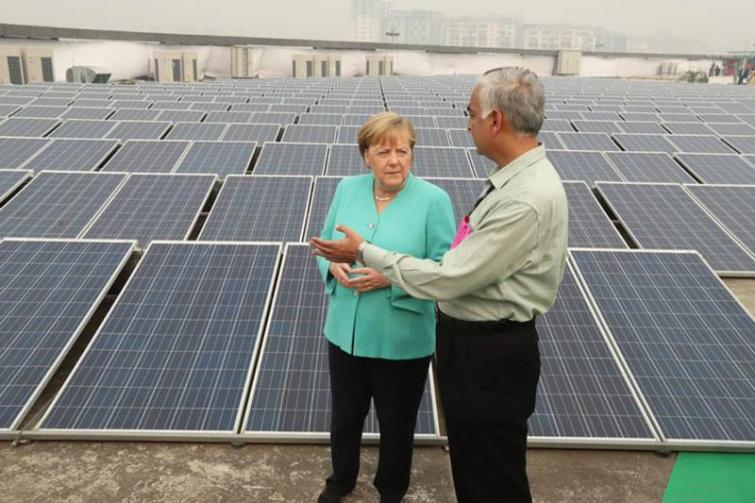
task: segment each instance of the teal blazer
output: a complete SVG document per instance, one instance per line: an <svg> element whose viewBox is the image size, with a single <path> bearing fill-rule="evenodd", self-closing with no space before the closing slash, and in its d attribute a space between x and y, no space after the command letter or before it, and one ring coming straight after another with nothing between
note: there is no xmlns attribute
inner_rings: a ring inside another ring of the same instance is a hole
<svg viewBox="0 0 755 503"><path fill-rule="evenodd" d="M392 202L378 216L373 193L374 175L370 174L344 178L338 185L321 234L324 239L339 239L345 236L334 229L336 225L343 224L357 231L363 238L384 249L439 261L448 250L455 234L455 224L452 206L448 194L437 186L410 175L405 186ZM347 353L357 356L397 360L420 358L433 354L435 342L435 302L411 298L404 290L393 286L360 294L339 284L328 270L329 262L318 256L318 265L329 295L329 303L324 332L327 339Z"/></svg>

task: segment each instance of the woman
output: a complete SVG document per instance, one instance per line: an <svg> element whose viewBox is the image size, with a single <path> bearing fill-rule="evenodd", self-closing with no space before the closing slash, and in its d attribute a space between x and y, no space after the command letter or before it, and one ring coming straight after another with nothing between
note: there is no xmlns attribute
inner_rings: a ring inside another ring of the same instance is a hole
<svg viewBox="0 0 755 503"><path fill-rule="evenodd" d="M330 297L324 332L329 342L329 361L332 401L331 446L333 470L318 501L322 503L339 501L354 488L359 470L359 454L363 424L372 399L375 404L381 435L378 467L374 482L383 502L400 501L408 489L417 410L423 393L431 355L434 349L435 315L433 302L411 298L375 271L356 264L332 263L318 256L318 264ZM451 244L455 230L452 206L448 195L441 189L410 174L416 135L411 122L395 113L387 112L370 117L358 134L360 152L371 174L344 178L337 188L321 234L324 239L338 239L343 236L334 226L342 224L357 230L368 240L382 247L420 257L440 260Z"/></svg>

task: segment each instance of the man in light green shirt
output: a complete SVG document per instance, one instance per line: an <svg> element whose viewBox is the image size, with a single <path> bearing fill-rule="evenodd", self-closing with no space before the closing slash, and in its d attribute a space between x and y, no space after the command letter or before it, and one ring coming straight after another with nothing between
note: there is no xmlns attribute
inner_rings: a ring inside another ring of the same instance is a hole
<svg viewBox="0 0 755 503"><path fill-rule="evenodd" d="M459 501L532 501L526 474L526 454L527 418L533 413L540 365L535 318L553 306L565 265L567 241L567 202L559 176L545 156L545 149L536 139L544 117L544 91L535 74L526 69L508 68L487 72L474 87L468 107L470 132L479 153L493 160L498 166L488 179L486 188L466 221L470 229L465 230L463 220L454 246L439 263L385 250L368 243L351 229L340 227L347 237L339 241L325 241L315 238L311 241L316 253L338 263L357 260L374 269L414 297L439 300L436 355L439 385L444 407L455 488ZM360 277L352 280L358 286Z"/></svg>

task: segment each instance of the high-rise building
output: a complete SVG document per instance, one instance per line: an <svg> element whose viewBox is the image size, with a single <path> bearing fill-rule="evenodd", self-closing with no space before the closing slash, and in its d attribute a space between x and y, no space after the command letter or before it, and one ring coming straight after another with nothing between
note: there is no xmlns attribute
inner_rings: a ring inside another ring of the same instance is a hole
<svg viewBox="0 0 755 503"><path fill-rule="evenodd" d="M445 45L445 31L446 19L443 13L423 10L404 11L400 10L387 10L383 25L386 31L395 35L383 34L383 41L406 44L429 45Z"/></svg>
<svg viewBox="0 0 755 503"><path fill-rule="evenodd" d="M383 0L351 0L352 39L355 41L370 42L377 42L381 41L383 34L383 20L385 7Z"/></svg>
<svg viewBox="0 0 755 503"><path fill-rule="evenodd" d="M461 17L449 18L446 22L446 45L457 46L511 48L516 46L518 27L515 19L507 17Z"/></svg>
<svg viewBox="0 0 755 503"><path fill-rule="evenodd" d="M548 50L571 49L586 51L595 51L596 47L596 34L595 29L589 27L564 25L524 25L523 30L523 48L528 49L541 49Z"/></svg>
<svg viewBox="0 0 755 503"><path fill-rule="evenodd" d="M627 52L629 45L629 37L620 33L615 32L600 28L596 29L596 50L603 52Z"/></svg>

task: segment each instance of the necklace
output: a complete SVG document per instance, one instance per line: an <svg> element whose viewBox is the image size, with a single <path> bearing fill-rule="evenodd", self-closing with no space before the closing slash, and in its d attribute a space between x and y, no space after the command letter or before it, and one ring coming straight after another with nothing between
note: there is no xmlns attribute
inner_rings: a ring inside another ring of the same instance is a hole
<svg viewBox="0 0 755 503"><path fill-rule="evenodd" d="M391 195L382 197L375 194L374 191L374 184L373 187L373 193L375 200L383 202L392 200L404 187L406 183L406 181L403 182L401 186L396 192Z"/></svg>
<svg viewBox="0 0 755 503"><path fill-rule="evenodd" d="M380 197L376 195L374 195L375 200L380 201L388 201L394 198L395 196L395 195Z"/></svg>

